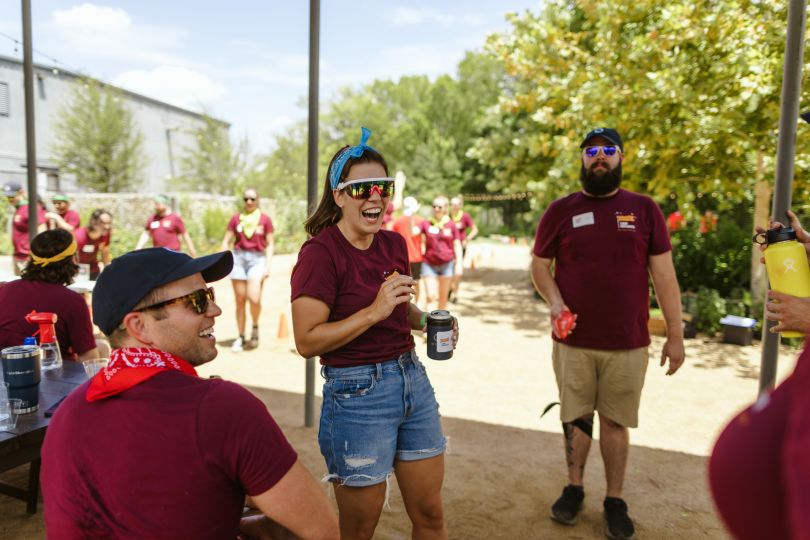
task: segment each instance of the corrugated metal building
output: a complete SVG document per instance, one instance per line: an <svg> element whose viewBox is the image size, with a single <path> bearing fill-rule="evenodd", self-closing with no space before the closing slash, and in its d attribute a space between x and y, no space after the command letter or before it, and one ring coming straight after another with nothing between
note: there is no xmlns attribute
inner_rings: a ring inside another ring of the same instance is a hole
<svg viewBox="0 0 810 540"><path fill-rule="evenodd" d="M167 191L167 179L178 173L179 160L187 148L197 144L190 131L203 124L200 114L122 89L118 89L132 112L135 121L144 138L143 149L147 163L139 191L150 193ZM73 86L82 76L63 69L34 64L34 82L36 151L38 167L38 189L42 192L62 191L67 192L84 191L70 176L60 172L53 153L55 134L52 128L59 114L69 103ZM24 185L26 181L26 146L23 65L20 60L0 55L0 185L12 179ZM221 122L227 130L229 123Z"/></svg>

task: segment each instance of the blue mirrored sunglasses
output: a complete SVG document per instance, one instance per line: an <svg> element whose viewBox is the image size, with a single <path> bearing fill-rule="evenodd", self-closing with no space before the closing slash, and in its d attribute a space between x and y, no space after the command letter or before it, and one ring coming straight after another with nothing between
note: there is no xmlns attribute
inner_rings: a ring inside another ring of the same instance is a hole
<svg viewBox="0 0 810 540"><path fill-rule="evenodd" d="M618 146L612 145L606 146L589 146L584 149L584 153L587 157L591 158L596 157L601 149L603 154L608 157L614 156L618 151Z"/></svg>

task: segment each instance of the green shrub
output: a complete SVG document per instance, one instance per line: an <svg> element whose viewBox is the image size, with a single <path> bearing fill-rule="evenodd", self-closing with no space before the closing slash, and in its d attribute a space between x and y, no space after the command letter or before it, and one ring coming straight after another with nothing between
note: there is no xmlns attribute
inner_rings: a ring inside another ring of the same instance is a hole
<svg viewBox="0 0 810 540"><path fill-rule="evenodd" d="M698 330L712 335L721 329L720 319L727 314L726 309L726 301L717 290L705 287L701 287L698 291L698 294L695 307L696 311L694 322Z"/></svg>

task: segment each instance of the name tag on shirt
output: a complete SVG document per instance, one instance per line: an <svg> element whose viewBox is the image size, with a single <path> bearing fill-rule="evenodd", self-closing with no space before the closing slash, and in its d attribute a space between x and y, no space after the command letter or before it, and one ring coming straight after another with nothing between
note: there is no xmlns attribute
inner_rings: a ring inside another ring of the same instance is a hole
<svg viewBox="0 0 810 540"><path fill-rule="evenodd" d="M440 232L437 226L430 226L428 230L429 233L432 234L437 234Z"/></svg>
<svg viewBox="0 0 810 540"><path fill-rule="evenodd" d="M84 253L94 253L95 251L95 246L92 244L87 244L83 246L82 251Z"/></svg>
<svg viewBox="0 0 810 540"><path fill-rule="evenodd" d="M595 221L593 212L588 212L574 216L573 215L572 222L572 227L576 228L589 225L594 225Z"/></svg>
<svg viewBox="0 0 810 540"><path fill-rule="evenodd" d="M150 228L152 229L156 229L160 227L160 222L158 221L152 221L150 224Z"/></svg>

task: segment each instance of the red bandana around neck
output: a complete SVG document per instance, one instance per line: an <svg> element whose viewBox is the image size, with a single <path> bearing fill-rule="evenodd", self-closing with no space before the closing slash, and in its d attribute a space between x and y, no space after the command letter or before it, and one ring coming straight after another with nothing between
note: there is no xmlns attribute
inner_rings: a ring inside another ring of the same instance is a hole
<svg viewBox="0 0 810 540"><path fill-rule="evenodd" d="M92 378L86 394L86 401L91 402L101 400L123 392L139 384L164 371L176 370L197 377L197 373L193 366L183 359L168 352L152 348L119 348L112 351L110 362Z"/></svg>

